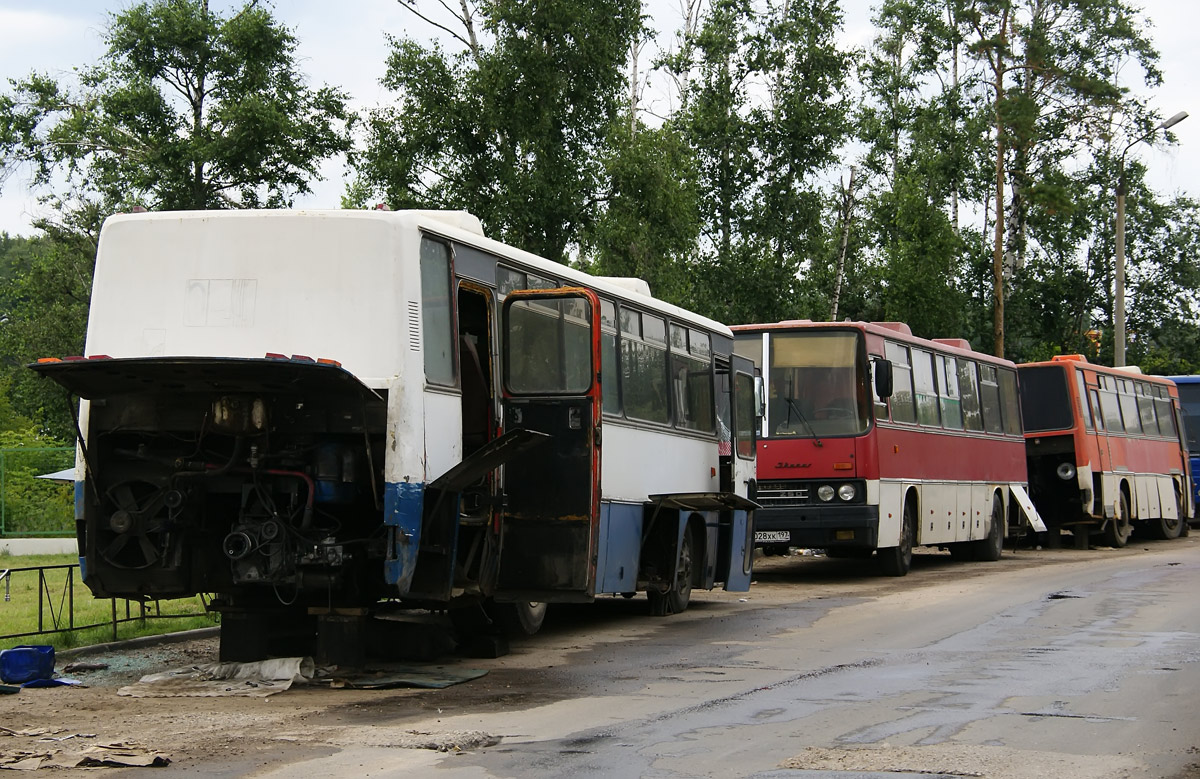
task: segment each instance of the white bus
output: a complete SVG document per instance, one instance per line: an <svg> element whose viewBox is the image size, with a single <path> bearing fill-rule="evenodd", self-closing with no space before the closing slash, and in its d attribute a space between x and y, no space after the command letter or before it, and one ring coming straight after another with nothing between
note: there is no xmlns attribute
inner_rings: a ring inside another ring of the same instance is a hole
<svg viewBox="0 0 1200 779"><path fill-rule="evenodd" d="M463 212L374 211L147 212L111 217L100 235L85 356L41 362L33 368L80 397L76 520L84 580L97 596L170 598L210 592L222 614L222 658L251 660L303 639L334 663L357 661L370 616L390 608L476 609L483 602L526 633L539 628L546 602L585 602L605 594L647 593L657 615L685 609L692 587L747 590L751 568L756 406L752 365L732 354L732 333L723 325L652 298L643 281L597 278L485 238L477 219Z"/></svg>

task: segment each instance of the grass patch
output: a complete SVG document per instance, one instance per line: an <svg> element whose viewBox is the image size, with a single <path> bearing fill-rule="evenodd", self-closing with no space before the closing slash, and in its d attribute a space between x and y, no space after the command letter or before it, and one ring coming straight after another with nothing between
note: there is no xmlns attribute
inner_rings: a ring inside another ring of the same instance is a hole
<svg viewBox="0 0 1200 779"><path fill-rule="evenodd" d="M79 570L62 568L46 571L44 588L36 571L16 571L12 569L60 565L77 565L78 559L75 554L18 556L0 553L0 572L11 571L0 584L0 636L39 631L39 599L42 612L41 629L48 630L58 627L99 625L95 627L17 638L0 638L0 649L25 644L50 644L60 650L114 640L112 625L113 600L94 598L79 576ZM146 619L141 619L142 611L138 602L116 601L117 617L122 620L129 616L133 621L118 623L116 640L216 625L218 616L204 613L204 607L199 597L184 599L158 601L146 604ZM74 589L73 605L67 588L68 574L73 578Z"/></svg>

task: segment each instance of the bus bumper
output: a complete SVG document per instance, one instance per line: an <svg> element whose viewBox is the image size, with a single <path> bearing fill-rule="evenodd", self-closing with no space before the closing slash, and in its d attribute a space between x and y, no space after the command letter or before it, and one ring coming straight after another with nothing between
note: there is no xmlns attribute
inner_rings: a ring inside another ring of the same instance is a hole
<svg viewBox="0 0 1200 779"><path fill-rule="evenodd" d="M876 548L878 539L879 510L877 506L854 505L850 506L815 506L799 508L760 508L755 513L755 546L787 546L809 548Z"/></svg>

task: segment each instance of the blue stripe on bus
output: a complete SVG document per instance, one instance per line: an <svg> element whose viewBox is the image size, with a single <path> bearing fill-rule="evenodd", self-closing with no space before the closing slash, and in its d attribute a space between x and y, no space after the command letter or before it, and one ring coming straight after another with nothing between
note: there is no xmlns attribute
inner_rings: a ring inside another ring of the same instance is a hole
<svg viewBox="0 0 1200 779"><path fill-rule="evenodd" d="M85 505L84 501L85 491L85 482L77 479L74 483L74 513L76 522L84 520L84 511Z"/></svg>
<svg viewBox="0 0 1200 779"><path fill-rule="evenodd" d="M419 550L425 484L421 483L386 483L384 495L384 525L397 528L394 534L394 548L390 550L385 565L385 582L396 587L398 595L406 594L410 588Z"/></svg>

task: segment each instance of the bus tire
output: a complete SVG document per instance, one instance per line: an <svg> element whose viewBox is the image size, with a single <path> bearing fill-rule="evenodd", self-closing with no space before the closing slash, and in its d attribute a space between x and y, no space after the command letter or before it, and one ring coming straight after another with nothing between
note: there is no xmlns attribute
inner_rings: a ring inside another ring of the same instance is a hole
<svg viewBox="0 0 1200 779"><path fill-rule="evenodd" d="M1130 516L1129 498L1123 490L1120 495L1119 511L1117 516L1107 522L1104 529L1104 537L1107 544L1114 548L1124 548L1127 544L1132 531L1132 524Z"/></svg>
<svg viewBox="0 0 1200 779"><path fill-rule="evenodd" d="M1001 559L1004 539L1004 518L1001 498L997 495L993 497L991 514L987 536L983 539L972 542L974 551L974 560L988 562L994 562Z"/></svg>
<svg viewBox="0 0 1200 779"><path fill-rule="evenodd" d="M914 504L911 499L906 501L903 515L900 539L898 546L882 548L877 551L880 568L884 575L899 577L904 576L910 571L916 532L916 513Z"/></svg>
<svg viewBox="0 0 1200 779"><path fill-rule="evenodd" d="M689 604L693 585L693 528L688 524L681 540L675 578L669 590L665 592L653 589L647 591L651 612L653 616L666 616L683 612Z"/></svg>
<svg viewBox="0 0 1200 779"><path fill-rule="evenodd" d="M540 629L544 621L547 609L547 604L543 602L522 602L494 603L491 609L493 617L509 636L531 636L536 634Z"/></svg>

